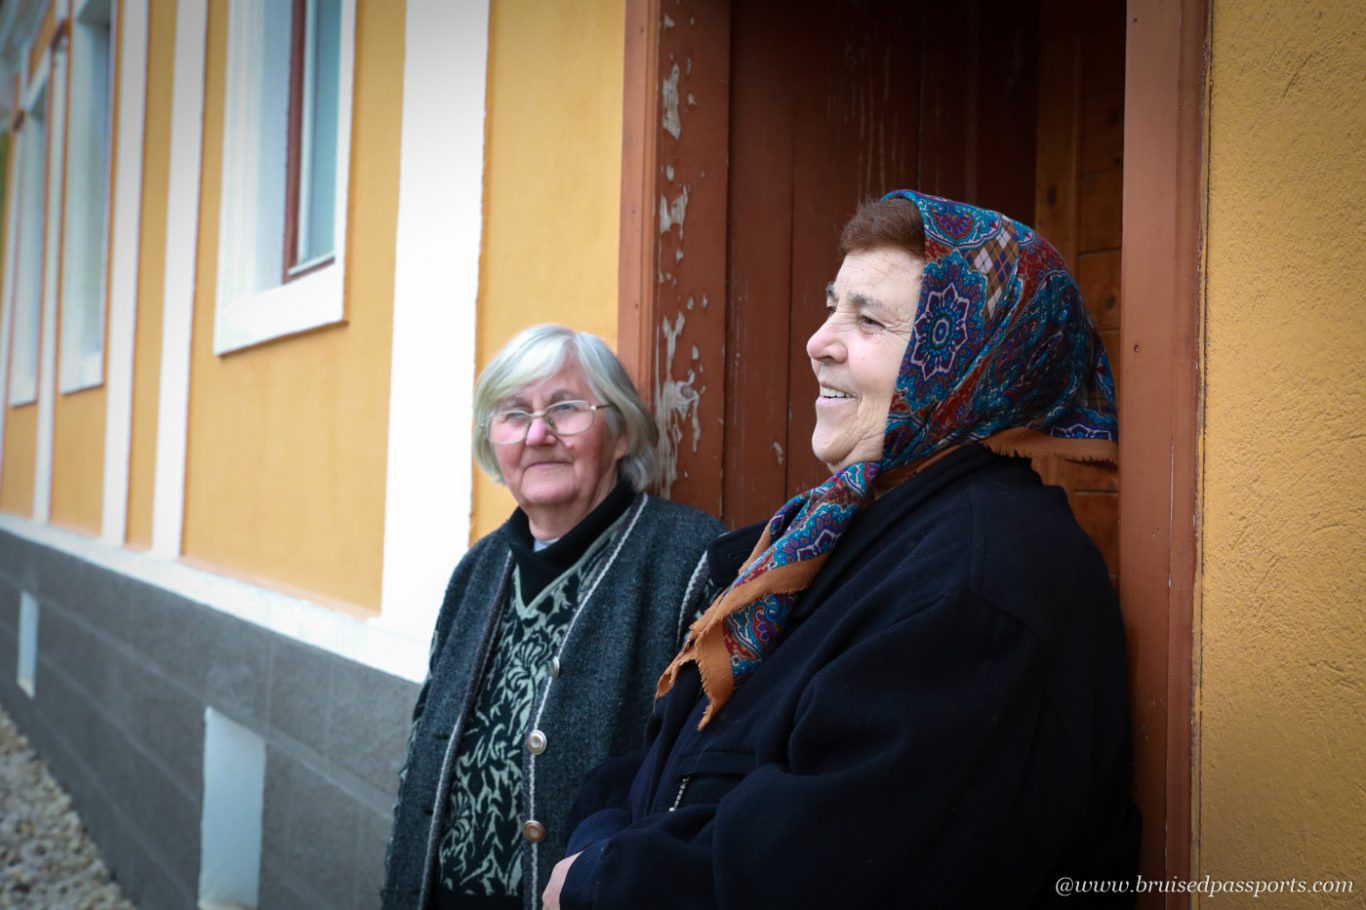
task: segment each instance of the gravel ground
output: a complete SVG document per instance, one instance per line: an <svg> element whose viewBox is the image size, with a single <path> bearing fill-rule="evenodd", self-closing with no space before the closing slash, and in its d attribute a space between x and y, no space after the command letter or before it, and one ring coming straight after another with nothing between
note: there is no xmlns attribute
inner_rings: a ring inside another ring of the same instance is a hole
<svg viewBox="0 0 1366 910"><path fill-rule="evenodd" d="M125 899L88 835L67 794L61 789L6 713L0 710L0 909L15 910L136 910L135 906Z"/></svg>

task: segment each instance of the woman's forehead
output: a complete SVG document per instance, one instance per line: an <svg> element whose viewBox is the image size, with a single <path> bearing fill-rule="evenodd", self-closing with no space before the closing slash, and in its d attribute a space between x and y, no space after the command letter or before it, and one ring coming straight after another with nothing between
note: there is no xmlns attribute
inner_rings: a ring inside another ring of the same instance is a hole
<svg viewBox="0 0 1366 910"><path fill-rule="evenodd" d="M582 399L591 391L587 380L578 364L569 360L557 370L544 378L527 384L507 397L504 401L527 401L536 400L552 403L557 401Z"/></svg>
<svg viewBox="0 0 1366 910"><path fill-rule="evenodd" d="M907 252L892 247L850 252L845 258L835 279L827 288L827 297L836 302L844 301L862 307L879 309L888 315L913 313L919 293L923 264Z"/></svg>

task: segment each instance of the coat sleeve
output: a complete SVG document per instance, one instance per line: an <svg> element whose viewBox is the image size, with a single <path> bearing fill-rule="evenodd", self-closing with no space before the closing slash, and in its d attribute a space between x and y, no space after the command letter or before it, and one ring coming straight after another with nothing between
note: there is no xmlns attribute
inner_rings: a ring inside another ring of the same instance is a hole
<svg viewBox="0 0 1366 910"><path fill-rule="evenodd" d="M1041 680L1046 649L1013 615L965 594L955 594L862 638L809 678L791 723L786 762L759 764L715 801L644 817L587 847L570 870L561 901L565 908L804 907L887 906L1017 906L1053 887L1048 877L1067 838L1083 776L1070 722L1051 707Z"/></svg>

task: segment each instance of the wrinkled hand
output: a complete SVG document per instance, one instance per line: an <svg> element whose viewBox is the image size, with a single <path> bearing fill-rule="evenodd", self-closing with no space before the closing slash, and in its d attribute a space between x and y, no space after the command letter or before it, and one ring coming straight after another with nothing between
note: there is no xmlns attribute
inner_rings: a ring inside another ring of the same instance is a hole
<svg viewBox="0 0 1366 910"><path fill-rule="evenodd" d="M576 853L559 861L552 870L552 874L542 896L544 910L559 910L560 906L559 900L562 889L570 867L580 854Z"/></svg>

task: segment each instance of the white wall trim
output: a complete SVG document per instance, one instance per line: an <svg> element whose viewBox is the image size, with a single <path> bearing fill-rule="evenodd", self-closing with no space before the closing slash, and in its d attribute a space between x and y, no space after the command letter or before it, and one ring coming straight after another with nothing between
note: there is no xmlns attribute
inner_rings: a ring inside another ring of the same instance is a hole
<svg viewBox="0 0 1366 910"><path fill-rule="evenodd" d="M340 256L330 265L288 282L258 293L224 297L220 281L220 294L215 310L214 353L220 355L275 339L344 321L344 280L343 267ZM220 260L220 270L228 268L228 263Z"/></svg>
<svg viewBox="0 0 1366 910"><path fill-rule="evenodd" d="M118 92L115 161L116 184L112 189L113 208L110 281L102 524L102 539L114 545L125 542L131 453L133 384L141 214L142 182L149 16L147 0L122 0L116 6Z"/></svg>
<svg viewBox="0 0 1366 910"><path fill-rule="evenodd" d="M427 636L405 635L378 622L358 619L312 602L145 553L139 553L52 526L39 525L17 516L0 513L0 530L16 536L254 624L265 629L412 682L422 682L427 672Z"/></svg>
<svg viewBox="0 0 1366 910"><path fill-rule="evenodd" d="M64 43L50 48L48 143L48 171L43 261L42 305L41 309L33 515L34 521L47 522L50 516L52 484L55 412L58 315L58 291L62 240L66 114L67 52Z"/></svg>
<svg viewBox="0 0 1366 910"><path fill-rule="evenodd" d="M14 315L17 278L17 254L18 214L23 176L24 157L21 137L11 134L9 165L13 179L6 196L6 219L3 270L0 275L4 287L0 289L0 378L0 474L3 470L6 420L8 413L11 338ZM9 175L0 175L1 180Z"/></svg>
<svg viewBox="0 0 1366 910"><path fill-rule="evenodd" d="M288 35L275 35L266 22L268 7L278 15L287 5L268 6L277 0L244 0L230 5L225 102L225 118L214 339L216 355L345 320L344 285L354 69L355 0L341 0L334 239L334 256L332 264L287 283L279 283L283 268L283 176L285 164L285 119L289 68ZM282 59L265 42L283 40L286 53ZM283 82L280 97L265 90L271 79ZM266 187L264 175L275 175Z"/></svg>
<svg viewBox="0 0 1366 910"><path fill-rule="evenodd" d="M181 0L177 5L168 192L168 203L156 461L153 508L152 553L167 558L179 555L183 528L191 350L201 172L207 24L207 0Z"/></svg>
<svg viewBox="0 0 1366 910"><path fill-rule="evenodd" d="M384 546L381 605L382 622L420 636L429 636L451 569L467 548L471 514L471 431L479 257L482 223L485 92L489 27L489 0L408 0L406 21Z"/></svg>

